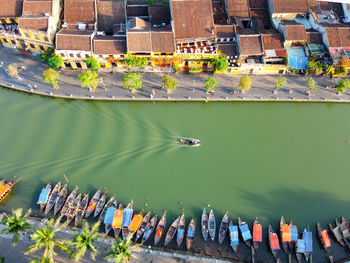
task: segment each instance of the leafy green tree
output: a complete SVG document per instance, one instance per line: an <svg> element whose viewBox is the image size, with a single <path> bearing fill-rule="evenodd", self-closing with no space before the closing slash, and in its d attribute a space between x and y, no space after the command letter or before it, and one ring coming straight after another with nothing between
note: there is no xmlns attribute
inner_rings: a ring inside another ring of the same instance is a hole
<svg viewBox="0 0 350 263"><path fill-rule="evenodd" d="M217 83L216 79L212 77L208 77L208 78L205 82L205 88L207 92L208 92L213 89L214 89L217 84Z"/></svg>
<svg viewBox="0 0 350 263"><path fill-rule="evenodd" d="M20 209L12 210L12 216L5 214L5 218L3 223L8 227L0 232L2 234L13 234L12 244L16 246L18 242L20 237L20 232L25 231L31 228L31 226L28 222L27 220L28 216L32 213L30 208L23 216L23 208L18 208Z"/></svg>
<svg viewBox="0 0 350 263"><path fill-rule="evenodd" d="M350 87L349 79L345 78L342 78L339 82L335 87L339 93L344 93L346 90L347 89Z"/></svg>
<svg viewBox="0 0 350 263"><path fill-rule="evenodd" d="M124 63L130 67L143 67L147 66L149 58L147 57L133 56L132 54L128 53L126 59L125 58Z"/></svg>
<svg viewBox="0 0 350 263"><path fill-rule="evenodd" d="M274 83L274 85L277 89L281 89L285 86L286 82L286 78L284 76L280 76L276 79L278 80Z"/></svg>
<svg viewBox="0 0 350 263"><path fill-rule="evenodd" d="M214 65L217 70L222 71L226 71L229 67L229 63L226 57L227 56L218 56L218 57L212 60L212 64Z"/></svg>
<svg viewBox="0 0 350 263"><path fill-rule="evenodd" d="M57 55L53 53L53 55L52 53L50 57L49 57L47 62L50 67L54 69L56 69L60 68L63 64L63 58L59 55Z"/></svg>
<svg viewBox="0 0 350 263"><path fill-rule="evenodd" d="M166 76L162 77L162 80L164 84L164 86L167 90L168 92L171 91L176 90L177 86L178 86L178 82L173 78L169 76Z"/></svg>
<svg viewBox="0 0 350 263"><path fill-rule="evenodd" d="M311 77L310 76L307 80L307 84L308 84L310 92L311 91L317 91L318 87L318 86L315 80Z"/></svg>
<svg viewBox="0 0 350 263"><path fill-rule="evenodd" d="M313 74L313 75L315 74L322 73L322 65L320 61L315 59L311 57L309 57L308 64L308 66L309 74Z"/></svg>
<svg viewBox="0 0 350 263"><path fill-rule="evenodd" d="M58 88L58 84L57 80L59 79L59 73L54 70L55 69L50 68L44 71L43 72L44 82L51 84L54 89Z"/></svg>
<svg viewBox="0 0 350 263"><path fill-rule="evenodd" d="M100 67L100 65L96 59L92 57L90 57L86 59L86 61L88 68L89 68L94 71L97 71Z"/></svg>
<svg viewBox="0 0 350 263"><path fill-rule="evenodd" d="M95 257L98 253L98 251L94 245L94 242L99 238L103 237L104 235L98 232L99 230L100 223L98 222L94 224L90 230L89 224L85 221L84 220L82 228L78 234L74 236L73 242L70 243L70 247L71 246L75 249L74 251L70 256L70 258L77 262L81 260L81 258L85 255L86 251L88 251L93 261L94 259L95 261Z"/></svg>
<svg viewBox="0 0 350 263"><path fill-rule="evenodd" d="M248 91L251 87L251 80L250 76L246 75L242 76L241 75L240 81L238 87L240 89L244 92L244 91Z"/></svg>
<svg viewBox="0 0 350 263"><path fill-rule="evenodd" d="M89 91L95 90L97 87L98 83L100 80L100 78L98 78L98 73L95 71L89 70L79 74L78 79L79 80L81 81L81 86L82 88L87 87L89 88Z"/></svg>
<svg viewBox="0 0 350 263"><path fill-rule="evenodd" d="M132 93L133 92L136 90L141 88L142 84L142 79L141 81L142 74L138 73L129 73L125 74L122 81L125 89L130 89Z"/></svg>
<svg viewBox="0 0 350 263"><path fill-rule="evenodd" d="M333 65L331 65L325 64L324 66L325 74L331 77L332 77L335 72L335 69Z"/></svg>
<svg viewBox="0 0 350 263"><path fill-rule="evenodd" d="M12 63L7 66L6 71L10 77L14 77L18 79L19 77L19 71L20 73L23 69L24 68L19 69L17 64L16 63Z"/></svg>
<svg viewBox="0 0 350 263"><path fill-rule="evenodd" d="M50 48L44 51L44 52L40 54L40 57L41 61L47 62L50 57L54 54L54 49L52 48Z"/></svg>
<svg viewBox="0 0 350 263"><path fill-rule="evenodd" d="M129 261L130 259L135 257L133 254L137 248L139 246L137 245L133 245L132 247L132 243L131 241L132 235L131 236L130 234L126 240L122 240L118 237L117 239L116 237L116 241L112 247L110 252L107 253L104 258L105 260L111 259L115 261L115 263L124 263Z"/></svg>
<svg viewBox="0 0 350 263"><path fill-rule="evenodd" d="M56 234L62 230L58 227L59 221L54 224L54 220L52 218L46 225L46 226L42 228L35 231L31 236L31 238L35 243L29 246L28 247L25 253L26 255L31 254L43 248L44 250L41 258L41 262L45 262L54 263L54 256L58 255L54 250L56 246L60 250L66 253L70 253L67 245L65 240L59 239L56 238Z"/></svg>

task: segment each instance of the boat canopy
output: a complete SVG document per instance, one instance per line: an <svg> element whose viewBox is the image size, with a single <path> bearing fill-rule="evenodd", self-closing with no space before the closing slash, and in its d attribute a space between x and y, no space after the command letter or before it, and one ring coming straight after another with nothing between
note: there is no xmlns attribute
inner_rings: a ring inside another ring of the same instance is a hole
<svg viewBox="0 0 350 263"><path fill-rule="evenodd" d="M187 237L192 238L194 237L194 230L195 230L193 226L191 226L188 228Z"/></svg>
<svg viewBox="0 0 350 263"><path fill-rule="evenodd" d="M123 209L118 209L115 214L113 220L112 227L115 228L120 228L122 227L123 213Z"/></svg>
<svg viewBox="0 0 350 263"><path fill-rule="evenodd" d="M291 233L289 225L285 224L281 226L282 236L282 242L291 242Z"/></svg>
<svg viewBox="0 0 350 263"><path fill-rule="evenodd" d="M343 239L340 228L338 226L334 228L333 227L333 232L335 236L338 241Z"/></svg>
<svg viewBox="0 0 350 263"><path fill-rule="evenodd" d="M321 230L321 236L324 244L326 248L331 247L331 242L327 232L327 230L323 230L322 232Z"/></svg>
<svg viewBox="0 0 350 263"><path fill-rule="evenodd" d="M305 242L305 252L311 252L313 251L312 242L312 232L308 231L304 231L303 236L303 238Z"/></svg>
<svg viewBox="0 0 350 263"><path fill-rule="evenodd" d="M239 227L244 241L251 239L252 239L252 236L249 229L247 224L242 224L244 225L240 225Z"/></svg>
<svg viewBox="0 0 350 263"><path fill-rule="evenodd" d="M114 215L116 211L116 208L114 207L108 207L106 212L104 220L104 224L112 224L113 222Z"/></svg>
<svg viewBox="0 0 350 263"><path fill-rule="evenodd" d="M51 190L49 189L43 188L45 189L42 189L37 202L39 204L43 203L43 204L47 202L49 194Z"/></svg>
<svg viewBox="0 0 350 263"><path fill-rule="evenodd" d="M298 231L296 226L290 226L291 241L292 241L296 242L298 238Z"/></svg>
<svg viewBox="0 0 350 263"><path fill-rule="evenodd" d="M131 208L125 208L123 214L122 227L129 227L129 226L131 222L133 211L133 209Z"/></svg>
<svg viewBox="0 0 350 263"><path fill-rule="evenodd" d="M229 226L230 240L231 240L230 245L230 246L234 246L239 245L238 228L235 224L234 226Z"/></svg>
<svg viewBox="0 0 350 263"><path fill-rule="evenodd" d="M96 202L92 200L91 200L88 206L87 210L91 211L92 210L95 208L96 204Z"/></svg>
<svg viewBox="0 0 350 263"><path fill-rule="evenodd" d="M162 228L158 228L158 230L156 232L156 236L160 236L160 238L163 234L163 229Z"/></svg>
<svg viewBox="0 0 350 263"><path fill-rule="evenodd" d="M0 184L0 196L2 196L4 194L10 189L8 185L1 183Z"/></svg>
<svg viewBox="0 0 350 263"><path fill-rule="evenodd" d="M253 241L258 242L262 242L262 225L260 224L254 224L253 231Z"/></svg>
<svg viewBox="0 0 350 263"><path fill-rule="evenodd" d="M140 214L136 214L133 218L131 222L130 223L129 227L128 227L130 232L136 232L138 229L143 219L143 216Z"/></svg>
<svg viewBox="0 0 350 263"><path fill-rule="evenodd" d="M148 237L149 236L152 229L150 228L152 227L147 227L147 228L144 233L144 237Z"/></svg>
<svg viewBox="0 0 350 263"><path fill-rule="evenodd" d="M177 232L177 237L178 239L182 239L184 234L184 229L180 228L179 228Z"/></svg>
<svg viewBox="0 0 350 263"><path fill-rule="evenodd" d="M271 250L274 251L279 250L280 248L279 242L277 234L274 233L270 235L270 240Z"/></svg>
<svg viewBox="0 0 350 263"><path fill-rule="evenodd" d="M305 251L305 243L303 239L297 239L297 248L296 252L299 253L304 253Z"/></svg>

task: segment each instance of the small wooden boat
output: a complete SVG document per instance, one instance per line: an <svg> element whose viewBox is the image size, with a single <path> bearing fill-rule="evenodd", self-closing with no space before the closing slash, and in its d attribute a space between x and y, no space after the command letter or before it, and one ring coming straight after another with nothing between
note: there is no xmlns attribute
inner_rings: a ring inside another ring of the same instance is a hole
<svg viewBox="0 0 350 263"><path fill-rule="evenodd" d="M333 235L339 244L343 247L345 247L345 242L341 233L339 227L335 227L335 229L331 223L328 224L328 225L330 229L333 234Z"/></svg>
<svg viewBox="0 0 350 263"><path fill-rule="evenodd" d="M272 228L270 224L269 227L268 232L269 238L269 242L272 253L275 258L277 258L277 254L280 249L280 247L278 237L276 233L274 233Z"/></svg>
<svg viewBox="0 0 350 263"><path fill-rule="evenodd" d="M14 181L16 180L10 180L9 182L5 183L5 179L1 184L0 182L0 202L5 199L6 196L10 193L16 182Z"/></svg>
<svg viewBox="0 0 350 263"><path fill-rule="evenodd" d="M105 192L99 200L96 205L96 207L94 213L94 217L97 217L102 210L106 202L107 196L107 192Z"/></svg>
<svg viewBox="0 0 350 263"><path fill-rule="evenodd" d="M227 211L223 217L219 228L218 238L219 244L222 244L226 236L229 225L229 215L228 217L229 212Z"/></svg>
<svg viewBox="0 0 350 263"><path fill-rule="evenodd" d="M132 219L128 227L128 235L132 235L137 232L140 226L143 219L143 215L144 211L143 209L139 214L135 214Z"/></svg>
<svg viewBox="0 0 350 263"><path fill-rule="evenodd" d="M54 209L54 215L58 214L57 213L62 207L64 203L67 196L67 184L65 184L62 188L59 193L59 195L55 202Z"/></svg>
<svg viewBox="0 0 350 263"><path fill-rule="evenodd" d="M338 218L335 219L336 223L336 226L339 227L341 233L343 237L344 241L348 247L350 246L349 242L350 238L350 234L347 221L346 221L345 217L342 217L342 223L339 222Z"/></svg>
<svg viewBox="0 0 350 263"><path fill-rule="evenodd" d="M196 226L195 219L191 218L193 219L191 220L187 230L186 241L186 247L188 250L191 249L191 248L193 244L195 234Z"/></svg>
<svg viewBox="0 0 350 263"><path fill-rule="evenodd" d="M296 256L298 263L301 263L302 261L302 256L305 252L305 243L304 239L299 239L298 237L296 244L295 242L296 250Z"/></svg>
<svg viewBox="0 0 350 263"><path fill-rule="evenodd" d="M80 203L76 210L75 220L74 225L75 227L78 226L78 225L84 216L87 206L88 206L89 194L86 194L83 199Z"/></svg>
<svg viewBox="0 0 350 263"><path fill-rule="evenodd" d="M135 241L136 243L138 239L142 236L146 229L146 227L148 223L150 220L151 216L151 212L148 212L144 217L139 227L139 228L136 233Z"/></svg>
<svg viewBox="0 0 350 263"><path fill-rule="evenodd" d="M45 211L45 215L51 210L55 203L57 198L59 197L59 193L61 186L61 182L60 182L56 184L54 188L50 194L49 198L46 205Z"/></svg>
<svg viewBox="0 0 350 263"><path fill-rule="evenodd" d="M239 244L238 227L237 225L233 225L232 221L230 221L229 226L230 244L230 245L236 254L238 249Z"/></svg>
<svg viewBox="0 0 350 263"><path fill-rule="evenodd" d="M288 224L287 225L283 216L282 216L280 220L280 233L282 246L285 253L289 253L288 248L288 242L291 242L291 237L290 228Z"/></svg>
<svg viewBox="0 0 350 263"><path fill-rule="evenodd" d="M178 247L180 247L180 245L181 245L185 235L185 217L184 213L183 213L180 219L177 231L177 239L176 239Z"/></svg>
<svg viewBox="0 0 350 263"><path fill-rule="evenodd" d="M168 231L165 238L164 247L166 247L172 240L175 235L177 229L179 224L180 218L181 217L177 217L172 224L168 230Z"/></svg>
<svg viewBox="0 0 350 263"><path fill-rule="evenodd" d="M249 248L253 245L251 243L252 237L252 236L247 223L242 221L240 217L238 219L238 223L241 234L242 237L244 241Z"/></svg>
<svg viewBox="0 0 350 263"><path fill-rule="evenodd" d="M304 230L303 235L303 239L305 243L305 251L304 253L306 261L308 262L310 257L312 256L313 248L312 241L313 243L312 236L312 232L305 229Z"/></svg>
<svg viewBox="0 0 350 263"><path fill-rule="evenodd" d="M289 229L290 227L291 238L291 242L288 243L288 244L290 251L293 251L298 238L298 231L297 226L293 225L293 221L291 220L290 219Z"/></svg>
<svg viewBox="0 0 350 263"><path fill-rule="evenodd" d="M101 188L96 191L96 192L93 196L89 203L85 213L85 218L88 218L92 213L95 209L100 198L101 192Z"/></svg>
<svg viewBox="0 0 350 263"><path fill-rule="evenodd" d="M254 222L253 229L253 246L255 250L257 250L262 242L262 226L259 222L257 217Z"/></svg>
<svg viewBox="0 0 350 263"><path fill-rule="evenodd" d="M161 239L163 235L166 225L166 210L160 220L156 229L155 237L154 238L154 245L157 245Z"/></svg>
<svg viewBox="0 0 350 263"><path fill-rule="evenodd" d="M209 231L208 233L208 216L205 208L204 207L202 214L201 221L201 225L202 235L204 239L204 241L207 241Z"/></svg>
<svg viewBox="0 0 350 263"><path fill-rule="evenodd" d="M191 146L200 146L201 142L200 140L192 138L180 138L179 141L180 144L183 144Z"/></svg>
<svg viewBox="0 0 350 263"><path fill-rule="evenodd" d="M117 209L117 200L114 200L113 204L106 209L106 213L105 214L103 223L105 224L105 233L108 234L112 228L113 219Z"/></svg>
<svg viewBox="0 0 350 263"><path fill-rule="evenodd" d="M124 240L128 237L129 233L129 229L128 228L131 222L133 214L132 202L130 203L129 203L127 207L124 209L123 213L122 230L122 236Z"/></svg>
<svg viewBox="0 0 350 263"><path fill-rule="evenodd" d="M328 234L327 230L323 230L320 223L318 221L317 224L317 229L320 240L322 245L326 252L330 253L331 242L329 237Z"/></svg>
<svg viewBox="0 0 350 263"><path fill-rule="evenodd" d="M156 226L158 217L157 216L156 214L147 224L146 228L143 235L141 243L143 244L148 240Z"/></svg>
<svg viewBox="0 0 350 263"><path fill-rule="evenodd" d="M109 207L113 204L115 197L116 196L112 196L104 206L102 209L102 210L99 216L98 221L100 224L104 221L105 215L108 208Z"/></svg>
<svg viewBox="0 0 350 263"><path fill-rule="evenodd" d="M66 213L67 221L67 225L71 224L70 223L73 219L76 213L76 210L79 205L80 205L81 199L81 192L75 199L73 203L68 209Z"/></svg>
<svg viewBox="0 0 350 263"><path fill-rule="evenodd" d="M208 227L209 235L212 241L214 241L216 232L216 222L213 210L211 208L210 214L209 212L209 216Z"/></svg>
<svg viewBox="0 0 350 263"><path fill-rule="evenodd" d="M121 204L123 203L119 204L118 208L115 214L114 215L113 219L112 228L113 229L115 238L119 237L120 232L122 227L123 213L124 213L123 204Z"/></svg>
<svg viewBox="0 0 350 263"><path fill-rule="evenodd" d="M46 205L47 202L51 191L52 187L50 183L48 183L45 188L42 189L39 196L37 203L38 204L40 205L40 211L42 211ZM3 184L4 182L4 180L2 180L2 182L0 184Z"/></svg>
<svg viewBox="0 0 350 263"><path fill-rule="evenodd" d="M78 189L77 185L75 188L70 194L66 200L65 203L62 208L60 213L60 217L63 217L66 213L69 207L73 205L74 200L75 200Z"/></svg>

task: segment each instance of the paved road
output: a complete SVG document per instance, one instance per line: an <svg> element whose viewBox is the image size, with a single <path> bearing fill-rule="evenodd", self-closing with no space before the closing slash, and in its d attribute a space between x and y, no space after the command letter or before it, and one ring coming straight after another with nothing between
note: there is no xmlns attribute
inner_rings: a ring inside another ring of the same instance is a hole
<svg viewBox="0 0 350 263"><path fill-rule="evenodd" d="M60 70L60 75L59 88L55 90L48 84L42 82L42 72L49 67L40 61L38 57L19 55L16 50L8 48L2 48L0 51L0 85L20 90L49 96L80 99L115 100L144 100L165 101L169 100L184 101L196 100L197 101L238 101L242 100L251 101L319 101L350 102L350 91L338 96L334 89L327 89L326 86L331 85L335 85L338 80L325 77L317 77L316 80L319 86L319 90L308 97L306 93L308 89L306 83L306 77L296 76L287 76L287 86L280 91L276 92L273 84L276 80L276 75L252 75L252 88L243 94L236 89L239 81L240 75L217 74L215 76L218 82L214 95L206 94L204 87L204 81L210 75L205 73L189 74L171 74L179 83L177 90L169 94L162 87L161 77L166 73L154 73L148 72L143 75L143 87L134 94L123 88L122 79L124 72L108 73L100 73L103 81L95 91L89 92L87 88L81 88L77 77L80 70ZM19 75L23 80L19 80L9 77L5 70L6 65L16 63L21 66L25 66L26 70L21 71ZM152 92L154 94L151 99Z"/></svg>

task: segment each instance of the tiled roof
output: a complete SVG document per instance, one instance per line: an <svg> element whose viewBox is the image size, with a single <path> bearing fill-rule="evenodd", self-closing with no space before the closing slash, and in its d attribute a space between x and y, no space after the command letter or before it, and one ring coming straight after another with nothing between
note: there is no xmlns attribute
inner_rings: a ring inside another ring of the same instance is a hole
<svg viewBox="0 0 350 263"><path fill-rule="evenodd" d="M313 43L322 44L323 42L321 33L320 33L316 31L306 31L306 42L309 43Z"/></svg>
<svg viewBox="0 0 350 263"><path fill-rule="evenodd" d="M269 28L271 23L270 20L270 15L267 9L251 9L250 11L250 15L253 20L256 19L260 19L262 23L265 28ZM256 25L255 27L257 28Z"/></svg>
<svg viewBox="0 0 350 263"><path fill-rule="evenodd" d="M261 36L259 35L239 35L240 41L240 45L241 55L246 56L262 55L263 53L261 40Z"/></svg>
<svg viewBox="0 0 350 263"><path fill-rule="evenodd" d="M252 8L263 8L267 9L268 7L268 0L249 0L249 7Z"/></svg>
<svg viewBox="0 0 350 263"><path fill-rule="evenodd" d="M52 15L52 0L25 0L23 3L23 7L22 16L40 15L44 15L47 14Z"/></svg>
<svg viewBox="0 0 350 263"><path fill-rule="evenodd" d="M211 0L172 0L172 11L174 26L175 38L177 41L197 39L205 39L214 38L215 34L214 29L214 25Z"/></svg>
<svg viewBox="0 0 350 263"><path fill-rule="evenodd" d="M95 4L94 0L65 0L64 3L64 19L69 25L70 23L74 24L78 22L82 22L86 24L93 23L94 23L95 19Z"/></svg>
<svg viewBox="0 0 350 263"><path fill-rule="evenodd" d="M56 49L59 50L66 50L87 51L92 51L91 48L91 40L92 34L93 32L86 31L70 30L61 30L60 32L56 34Z"/></svg>
<svg viewBox="0 0 350 263"><path fill-rule="evenodd" d="M111 36L96 36L94 39L94 53L98 55L116 55L125 54L126 52L126 39L124 38L118 38Z"/></svg>
<svg viewBox="0 0 350 263"><path fill-rule="evenodd" d="M284 49L283 41L284 43L283 35L277 32L276 33L268 34L262 34L263 49L266 50L277 50Z"/></svg>
<svg viewBox="0 0 350 263"><path fill-rule="evenodd" d="M326 27L326 32L329 44L329 47L350 47L350 27Z"/></svg>
<svg viewBox="0 0 350 263"><path fill-rule="evenodd" d="M22 10L22 6L23 0L0 0L0 17L17 17L21 16Z"/></svg>
<svg viewBox="0 0 350 263"><path fill-rule="evenodd" d="M146 21L137 17L131 19L127 22L129 23L129 28L139 28L146 29L150 28L150 24Z"/></svg>
<svg viewBox="0 0 350 263"><path fill-rule="evenodd" d="M236 44L218 44L218 51L219 49L221 53L226 56L236 56L237 54Z"/></svg>
<svg viewBox="0 0 350 263"><path fill-rule="evenodd" d="M233 17L233 16L244 17L249 17L249 5L248 0L227 0L227 9L228 16Z"/></svg>
<svg viewBox="0 0 350 263"><path fill-rule="evenodd" d="M35 29L33 30L47 31L48 27L48 25L49 17L43 16L39 16L35 17L34 16L30 17L19 17L18 20L18 25L20 28Z"/></svg>
<svg viewBox="0 0 350 263"><path fill-rule="evenodd" d="M293 20L283 20L282 23L283 26L284 24L286 31L286 40L291 41L298 41L302 40L306 41L306 34L305 25L298 23Z"/></svg>
<svg viewBox="0 0 350 263"><path fill-rule="evenodd" d="M217 38L233 38L234 36L234 32L233 25L215 25L216 30L216 34Z"/></svg>
<svg viewBox="0 0 350 263"><path fill-rule="evenodd" d="M162 23L169 24L171 20L170 13L170 9L168 5L166 6L149 6L149 15L150 23L153 25L161 25Z"/></svg>
<svg viewBox="0 0 350 263"><path fill-rule="evenodd" d="M105 32L109 34L113 32L112 26L116 24L125 24L126 22L125 5L125 0L105 0L103 1L99 0L97 3L98 25L98 29Z"/></svg>
<svg viewBox="0 0 350 263"><path fill-rule="evenodd" d="M175 52L175 49L174 36L172 31L158 31L152 30L151 33L151 38L152 52L156 52L167 53Z"/></svg>
<svg viewBox="0 0 350 263"><path fill-rule="evenodd" d="M127 44L128 52L147 52L145 53L151 52L151 44L150 31L147 29L143 30L128 30L127 33Z"/></svg>
<svg viewBox="0 0 350 263"><path fill-rule="evenodd" d="M308 11L308 7L307 0L272 0L273 6L273 12L276 13L307 13Z"/></svg>

